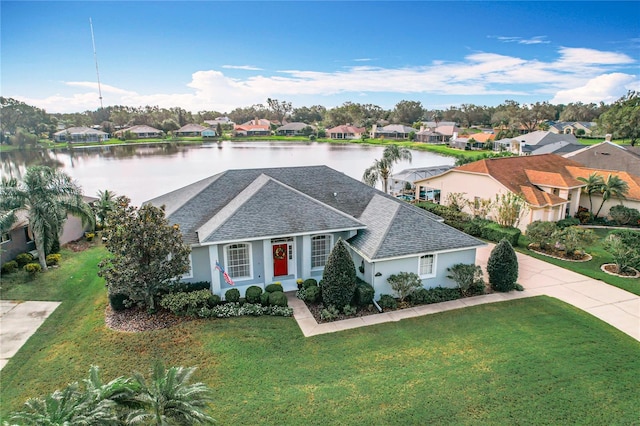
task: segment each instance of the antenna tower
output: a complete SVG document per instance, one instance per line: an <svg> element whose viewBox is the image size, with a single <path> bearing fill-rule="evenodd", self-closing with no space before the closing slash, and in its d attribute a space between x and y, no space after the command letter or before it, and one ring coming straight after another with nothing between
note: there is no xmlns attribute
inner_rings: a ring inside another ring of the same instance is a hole
<svg viewBox="0 0 640 426"><path fill-rule="evenodd" d="M99 94L100 106L101 110L103 108L103 104L102 100L103 100L101 92L101 88L99 72L96 48L94 35L92 22L91 17L89 19L90 23L91 33L93 48L94 58L96 67L97 79Z"/></svg>

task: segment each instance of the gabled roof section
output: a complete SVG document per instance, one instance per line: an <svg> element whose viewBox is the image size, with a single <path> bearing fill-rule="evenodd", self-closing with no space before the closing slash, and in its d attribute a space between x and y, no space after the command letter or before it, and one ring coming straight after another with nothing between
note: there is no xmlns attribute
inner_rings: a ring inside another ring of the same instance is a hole
<svg viewBox="0 0 640 426"><path fill-rule="evenodd" d="M567 188L581 186L583 185L583 183L575 179L570 175L564 174L557 172L552 172L526 169L524 171L529 181L536 186L541 186L561 188Z"/></svg>
<svg viewBox="0 0 640 426"><path fill-rule="evenodd" d="M350 133L357 134L365 132L366 129L363 127L358 127L350 125L340 125L330 129L326 129L326 133Z"/></svg>
<svg viewBox="0 0 640 426"><path fill-rule="evenodd" d="M95 129L87 127L82 126L80 127L72 127L62 130L55 132L54 135L64 135L68 133L72 135L77 134L91 134L106 135L107 133L100 130Z"/></svg>
<svg viewBox="0 0 640 426"><path fill-rule="evenodd" d="M366 227L363 223L286 185L279 182L265 174L261 174L213 217L196 231L201 243L238 240L293 234L304 234L321 232L360 229Z"/></svg>
<svg viewBox="0 0 640 426"><path fill-rule="evenodd" d="M431 220L423 214L424 210L416 210L406 203L399 203L380 195L375 195L359 219L368 226L348 241L351 246L369 259L374 260L453 250L482 246L484 243L443 223Z"/></svg>
<svg viewBox="0 0 640 426"><path fill-rule="evenodd" d="M627 199L636 200L640 200L640 176L632 174L628 172L620 171L615 171L582 167L568 167L569 172L576 178L580 177L585 178L594 173L602 177L606 181L610 175L619 177L619 178L627 183L629 187L629 190L626 196Z"/></svg>
<svg viewBox="0 0 640 426"><path fill-rule="evenodd" d="M197 124L186 124L186 125L177 130L176 129L176 133L191 132L201 132L205 130L212 130L208 127L207 127Z"/></svg>

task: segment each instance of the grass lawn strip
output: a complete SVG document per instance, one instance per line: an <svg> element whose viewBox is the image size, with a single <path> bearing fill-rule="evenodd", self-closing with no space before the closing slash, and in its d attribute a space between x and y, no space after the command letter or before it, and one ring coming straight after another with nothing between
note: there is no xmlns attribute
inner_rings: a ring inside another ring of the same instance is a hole
<svg viewBox="0 0 640 426"><path fill-rule="evenodd" d="M198 366L194 379L209 384L217 394L212 414L220 424L340 424L511 423L516 419L523 423L628 424L637 421L640 367L640 343L582 311L551 298L541 297L480 306L304 339L293 318L269 317L190 321L169 329L140 333L113 332L104 326L104 311L107 301L103 281L95 275L97 263L106 252L100 247L76 254L64 252L62 266L24 285L3 278L2 298L63 300L61 305L2 371L2 416L19 407L28 396L43 395L85 376L91 364L99 364L106 380L136 371L146 372L154 359L160 358L168 365Z"/></svg>

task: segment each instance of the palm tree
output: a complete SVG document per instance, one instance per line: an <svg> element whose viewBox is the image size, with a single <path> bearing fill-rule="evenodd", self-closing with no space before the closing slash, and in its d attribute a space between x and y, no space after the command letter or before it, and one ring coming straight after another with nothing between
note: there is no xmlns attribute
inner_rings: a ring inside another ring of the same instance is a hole
<svg viewBox="0 0 640 426"><path fill-rule="evenodd" d="M115 207L115 200L116 194L112 191L107 190L101 191L99 190L97 194L99 199L93 204L93 208L98 219L99 227L104 227L106 219L109 213L113 211Z"/></svg>
<svg viewBox="0 0 640 426"><path fill-rule="evenodd" d="M590 202L590 207L589 211L593 214L592 194L599 193L601 192L601 189L604 184L604 180L601 176L594 172L586 178L582 177L578 177L577 179L587 184L583 189L583 192L587 194Z"/></svg>
<svg viewBox="0 0 640 426"><path fill-rule="evenodd" d="M122 423L124 423L129 412L135 409L142 408L142 404L135 398L141 387L130 378L118 377L105 384L100 377L98 366L92 365L89 372L89 378L84 380L86 392L98 403L104 400L111 400L114 404L114 409Z"/></svg>
<svg viewBox="0 0 640 426"><path fill-rule="evenodd" d="M153 369L152 376L148 382L140 373L134 374L134 382L141 388L136 398L145 408L131 411L127 419L128 423L133 424L155 425L160 426L175 424L210 424L215 421L205 411L209 402L213 400L210 389L203 383L187 384L196 368L172 367L167 370L160 363L156 363Z"/></svg>
<svg viewBox="0 0 640 426"><path fill-rule="evenodd" d="M388 193L388 180L392 172L393 165L399 161L404 160L411 162L412 156L409 149L393 144L385 147L382 158L374 160L374 164L365 170L362 181L371 186L375 186L377 182L382 181L385 193Z"/></svg>
<svg viewBox="0 0 640 426"><path fill-rule="evenodd" d="M608 178L601 187L600 192L602 197L602 201L595 215L596 219L597 218L605 202L611 198L614 197L625 199L627 194L629 190L629 185L623 180L619 177L614 175L609 174Z"/></svg>
<svg viewBox="0 0 640 426"><path fill-rule="evenodd" d="M30 229L33 233L42 270L46 272L46 255L58 239L68 213L81 217L84 223L94 224L95 220L93 213L88 204L83 201L80 187L65 173L46 166L35 166L28 168L23 181L19 183L15 180L3 181L0 187L0 221L4 223L15 222L17 210L26 210L28 216Z"/></svg>
<svg viewBox="0 0 640 426"><path fill-rule="evenodd" d="M11 420L22 425L111 425L118 424L114 409L115 403L108 399L96 400L90 392L81 392L77 382L67 385L63 390L58 390L43 398L30 398L25 404L25 410L11 414Z"/></svg>

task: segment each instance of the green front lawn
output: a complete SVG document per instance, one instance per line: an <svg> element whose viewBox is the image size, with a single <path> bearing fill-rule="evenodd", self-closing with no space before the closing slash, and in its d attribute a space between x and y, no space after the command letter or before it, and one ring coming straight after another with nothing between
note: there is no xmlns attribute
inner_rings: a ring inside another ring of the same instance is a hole
<svg viewBox="0 0 640 426"><path fill-rule="evenodd" d="M570 262L541 255L533 251L527 249L529 242L525 235L521 235L516 249L522 253L567 269L607 283L632 293L636 295L640 295L640 279L623 278L607 274L600 269L601 265L612 262L612 256L601 247L605 237L609 234L610 230L601 228L593 230L598 237L598 241L592 246L585 249L585 252L593 256L589 262Z"/></svg>
<svg viewBox="0 0 640 426"><path fill-rule="evenodd" d="M169 365L198 366L195 378L213 387L216 396L212 411L219 424L475 424L479 423L498 424L630 424L637 421L640 368L640 344L625 334L583 312L554 299L543 297L480 306L304 339L294 319L277 317L194 320L169 329L142 333L115 332L104 327L104 311L107 303L103 281L95 275L97 265L105 251L100 246L75 255L65 250L61 267L24 284L18 274L2 278L2 299L61 300L60 306L2 371L1 407L2 416L19 407L27 397L46 394L72 381L84 378L91 364L99 365L106 380L148 368L157 357Z"/></svg>

